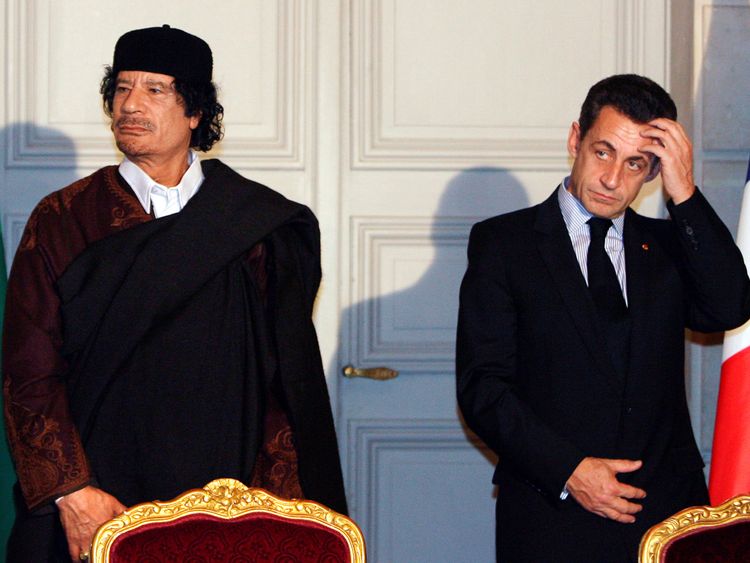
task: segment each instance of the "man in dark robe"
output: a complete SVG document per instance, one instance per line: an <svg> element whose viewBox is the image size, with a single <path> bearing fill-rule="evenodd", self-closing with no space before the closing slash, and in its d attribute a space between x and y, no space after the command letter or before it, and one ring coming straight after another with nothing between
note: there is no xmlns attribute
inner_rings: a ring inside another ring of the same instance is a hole
<svg viewBox="0 0 750 563"><path fill-rule="evenodd" d="M206 151L221 138L222 109L212 82L212 54L206 42L183 31L166 26L132 31L120 37L101 89L116 142L125 159L44 198L31 215L14 260L8 285L3 365L6 430L19 481L16 490L17 518L8 547L8 561L56 561L85 559L96 527L134 503L171 497L220 477L232 477L284 496L316 500L344 513L346 505L332 414L311 314L320 279L319 232L311 210L239 175L218 160L199 160L194 149Z"/></svg>

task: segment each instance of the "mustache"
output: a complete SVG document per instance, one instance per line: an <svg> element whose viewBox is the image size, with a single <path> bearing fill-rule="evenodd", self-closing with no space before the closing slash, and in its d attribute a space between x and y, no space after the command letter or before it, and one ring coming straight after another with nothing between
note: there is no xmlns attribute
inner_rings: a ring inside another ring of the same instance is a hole
<svg viewBox="0 0 750 563"><path fill-rule="evenodd" d="M147 130L152 131L155 129L154 125L149 120L140 118L126 117L122 117L117 119L115 123L115 127L128 126L134 126L141 127Z"/></svg>

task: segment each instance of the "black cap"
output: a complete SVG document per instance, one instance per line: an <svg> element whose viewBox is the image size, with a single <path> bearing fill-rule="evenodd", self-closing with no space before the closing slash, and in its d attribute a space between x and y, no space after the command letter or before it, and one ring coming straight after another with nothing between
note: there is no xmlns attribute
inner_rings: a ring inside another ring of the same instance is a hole
<svg viewBox="0 0 750 563"><path fill-rule="evenodd" d="M165 24L161 27L156 27L134 30L126 33L120 37L115 46L113 66L114 75L121 71L127 70L153 72L168 75L181 80L191 82L211 82L213 61L210 48L205 41L193 35Z"/></svg>

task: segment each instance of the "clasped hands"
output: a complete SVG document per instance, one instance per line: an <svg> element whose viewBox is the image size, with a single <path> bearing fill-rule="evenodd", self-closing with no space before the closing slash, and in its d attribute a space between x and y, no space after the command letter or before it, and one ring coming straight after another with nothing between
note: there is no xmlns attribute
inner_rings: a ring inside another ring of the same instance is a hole
<svg viewBox="0 0 750 563"><path fill-rule="evenodd" d="M635 515L643 509L641 505L630 500L635 499L642 499L646 497L646 492L639 488L619 482L616 474L634 472L642 467L641 461L587 457L581 461L567 481L566 487L569 492L580 505L587 510L597 515L623 523L635 523Z"/></svg>

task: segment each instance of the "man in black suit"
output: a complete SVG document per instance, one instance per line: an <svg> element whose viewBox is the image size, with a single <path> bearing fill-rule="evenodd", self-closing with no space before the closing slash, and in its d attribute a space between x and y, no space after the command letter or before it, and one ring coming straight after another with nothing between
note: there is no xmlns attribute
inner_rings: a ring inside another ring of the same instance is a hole
<svg viewBox="0 0 750 563"><path fill-rule="evenodd" d="M574 162L570 176L540 205L486 220L473 227L469 244L469 265L461 287L457 348L457 388L459 405L467 423L500 457L493 481L498 485L497 518L497 556L501 561L635 561L639 539L648 527L684 507L708 502L702 460L691 429L684 384L684 327L705 332L731 329L750 317L750 285L743 260L729 232L693 183L691 142L676 119L676 107L667 93L651 80L636 75L616 75L593 85L568 136L568 150ZM660 173L671 221L646 218L629 209L644 183Z"/></svg>

